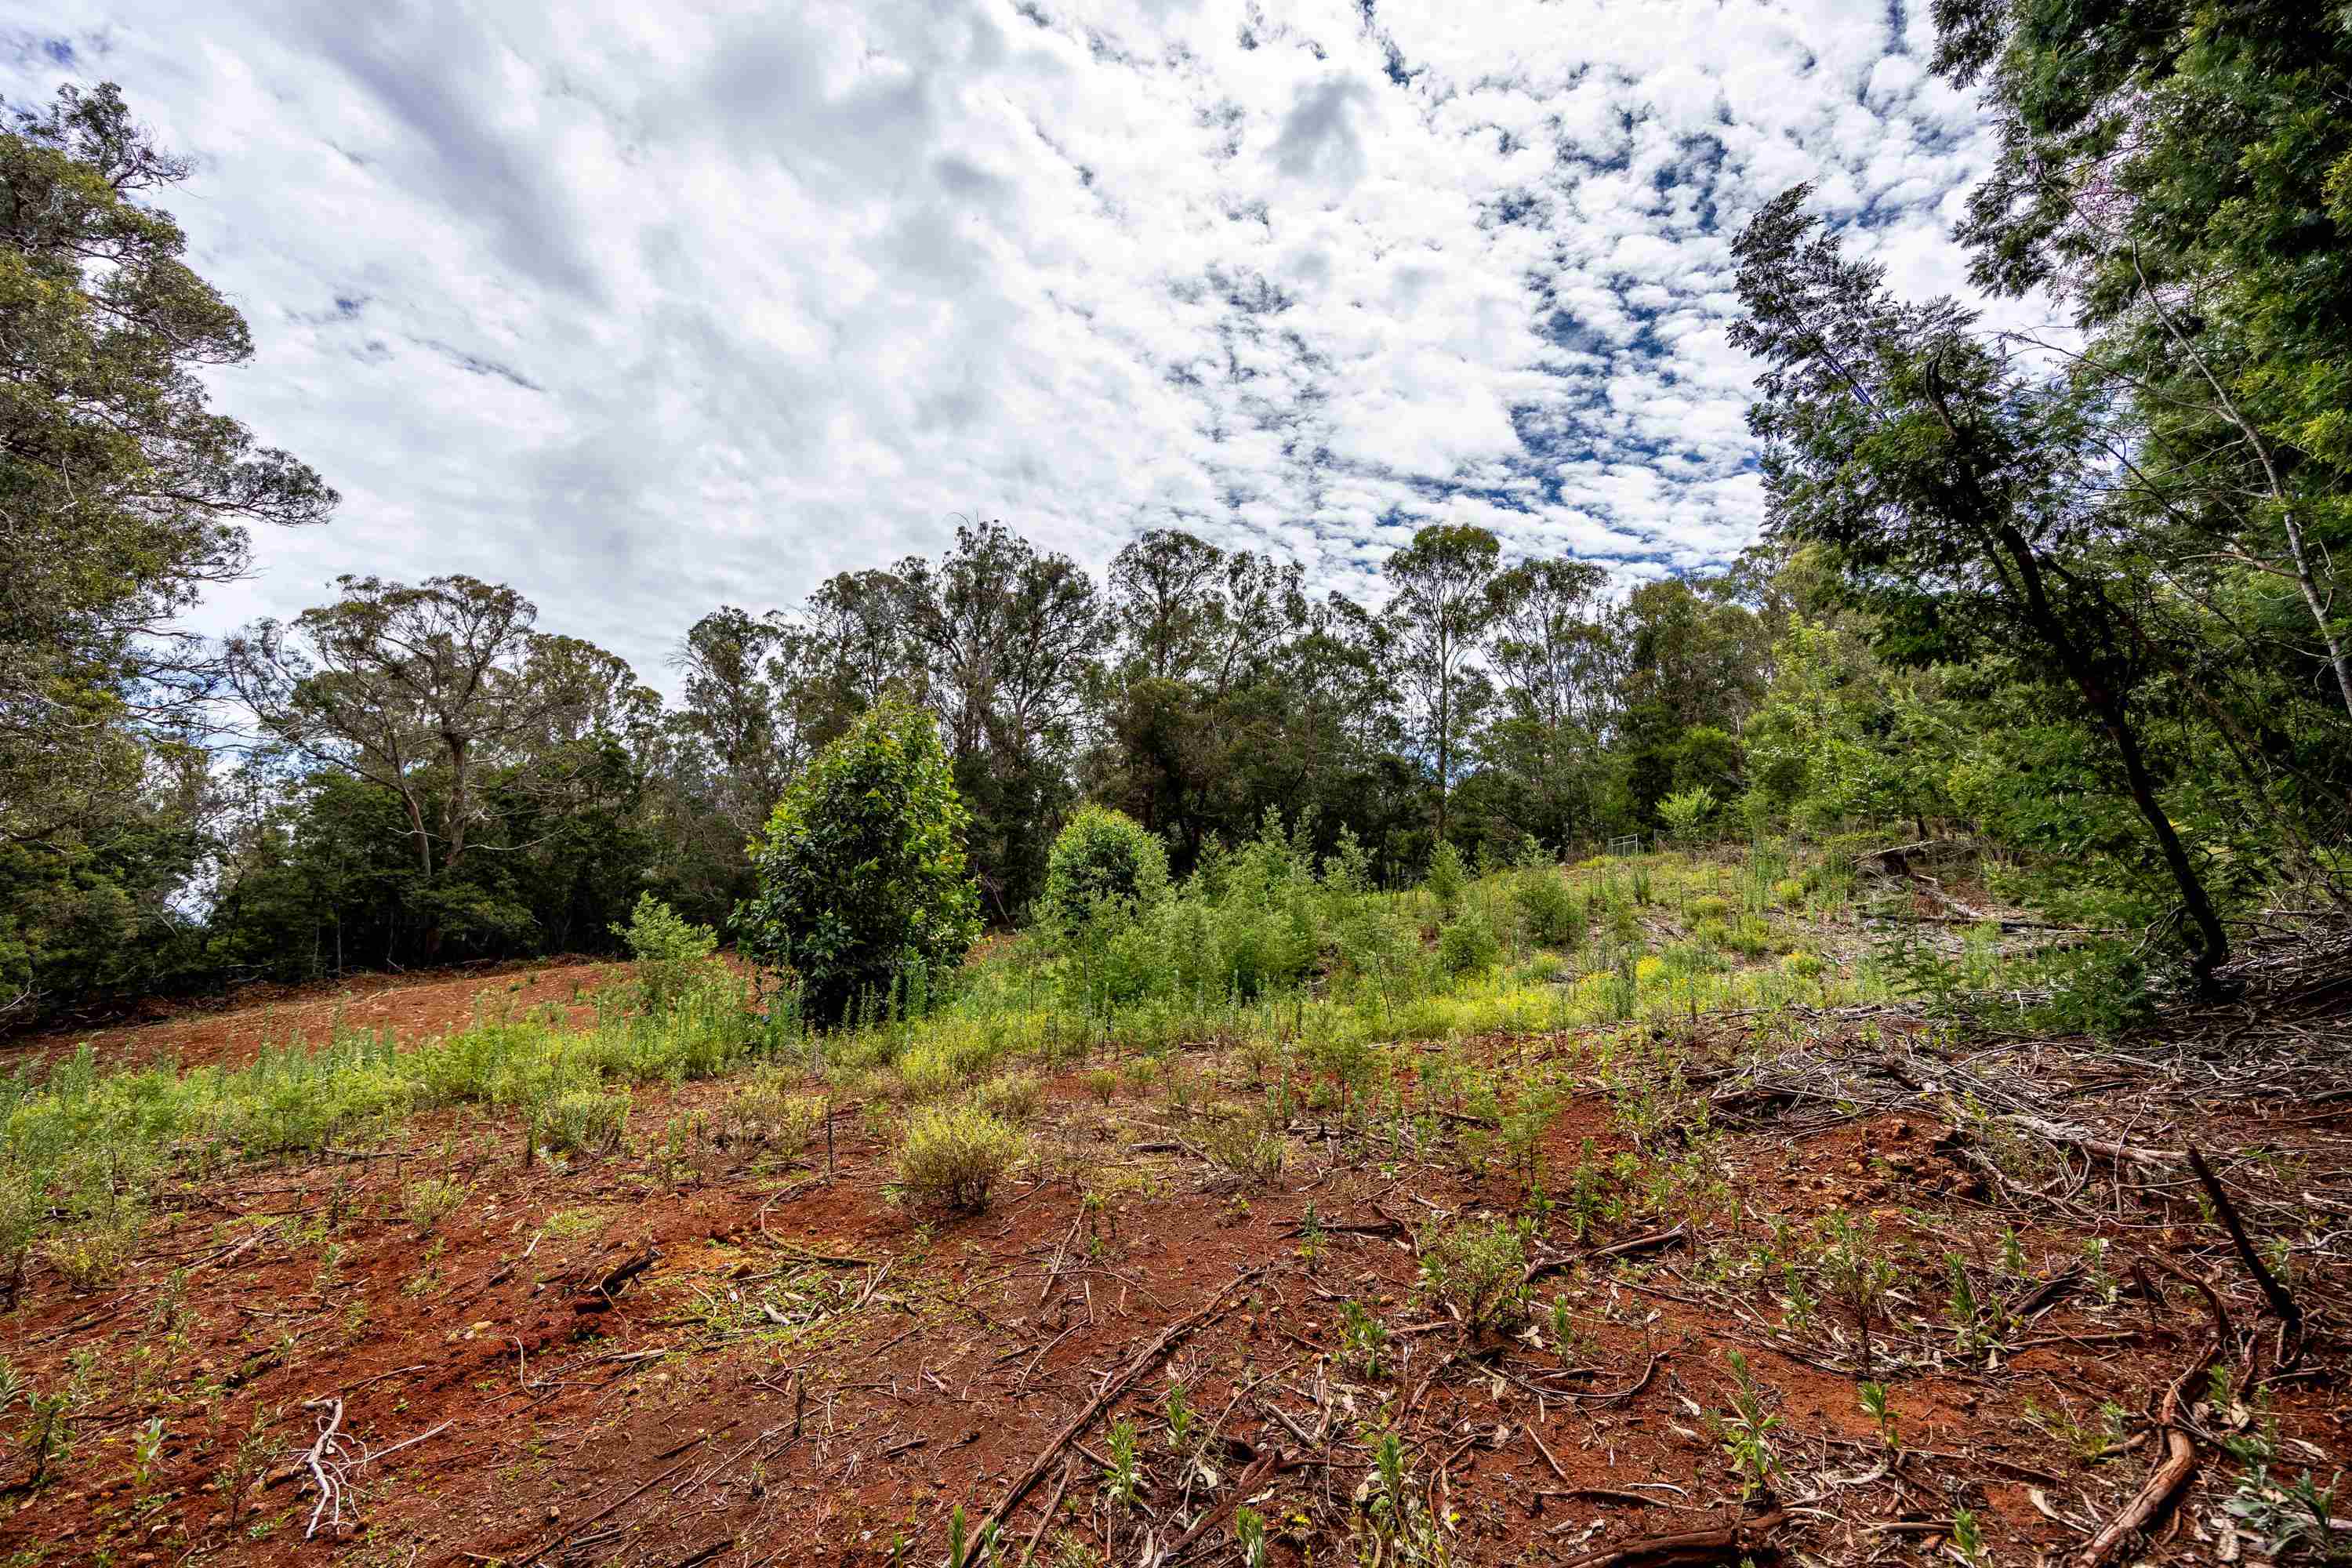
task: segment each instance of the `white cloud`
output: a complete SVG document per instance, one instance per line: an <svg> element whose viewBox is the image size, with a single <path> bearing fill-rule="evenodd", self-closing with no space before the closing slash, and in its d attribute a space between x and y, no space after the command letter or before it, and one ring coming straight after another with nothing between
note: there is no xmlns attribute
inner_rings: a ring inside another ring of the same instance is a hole
<svg viewBox="0 0 2352 1568"><path fill-rule="evenodd" d="M302 608L337 571L466 572L512 582L542 602L545 624L606 642L660 681L665 650L712 605L794 603L828 573L941 548L961 512L999 516L1096 565L1139 528L1171 522L1300 555L1319 583L1367 592L1367 566L1421 519L1479 521L1521 553L1567 550L1622 562L1637 576L1722 561L1750 538L1762 512L1742 417L1749 370L1728 347L1730 238L1758 203L1800 178L1912 288L1959 286L1947 229L1986 152L1969 101L1924 74L1925 6L1900 24L1828 0L1114 4L1114 0L810 0L791 9L268 5L173 9L112 0L54 0L0 26L0 91L32 102L64 80L119 79L136 110L201 166L170 204L193 236L193 261L246 309L260 352L217 383L222 405L318 466L348 497L330 528L259 542L264 575L205 607L209 626Z"/></svg>

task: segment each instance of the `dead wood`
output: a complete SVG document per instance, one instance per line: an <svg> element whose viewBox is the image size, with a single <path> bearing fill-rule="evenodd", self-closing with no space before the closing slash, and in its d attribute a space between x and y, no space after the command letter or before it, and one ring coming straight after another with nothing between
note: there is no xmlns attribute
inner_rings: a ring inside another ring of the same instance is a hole
<svg viewBox="0 0 2352 1568"><path fill-rule="evenodd" d="M1106 1381L1101 1389L1053 1439L978 1525L975 1537L984 1539L1002 1527L1027 1493L1041 1480L1055 1458L1082 1434L1102 1412L1119 1398L1172 1347L1220 1310L1227 1296L1237 1287L1253 1283L1266 1272L1263 1266L1242 1276L1217 1290L1201 1308L1164 1331L1150 1346Z"/></svg>
<svg viewBox="0 0 2352 1568"><path fill-rule="evenodd" d="M1724 1528L1655 1535L1599 1550L1562 1562L1559 1568L1707 1568L1732 1562L1762 1550L1764 1539L1785 1521L1786 1514L1779 1510Z"/></svg>
<svg viewBox="0 0 2352 1568"><path fill-rule="evenodd" d="M614 1304L618 1292L635 1278L646 1271L659 1257L658 1249L649 1245L644 1250L625 1260L604 1275L589 1292L572 1303L574 1312L582 1313L600 1312L609 1310Z"/></svg>
<svg viewBox="0 0 2352 1568"><path fill-rule="evenodd" d="M2187 1151L2187 1160L2229 1235L2240 1259L2260 1288L2273 1315L2282 1321L2279 1372L2292 1371L2301 1360L2304 1347L2304 1321L2301 1309L2290 1291L2275 1279L2253 1247L2233 1204L2200 1151L2191 1145Z"/></svg>
<svg viewBox="0 0 2352 1568"><path fill-rule="evenodd" d="M2194 1278L2217 1315L2212 1344L2168 1387L2158 1408L2158 1426L2162 1436L2163 1454L2138 1493L2110 1522L2100 1530L2075 1560L2076 1568L2103 1568L2135 1537L2162 1518L2198 1468L2195 1444L2179 1423L2179 1404L2182 1394L2222 1353L2229 1332L2226 1316L2221 1313L2218 1297Z"/></svg>

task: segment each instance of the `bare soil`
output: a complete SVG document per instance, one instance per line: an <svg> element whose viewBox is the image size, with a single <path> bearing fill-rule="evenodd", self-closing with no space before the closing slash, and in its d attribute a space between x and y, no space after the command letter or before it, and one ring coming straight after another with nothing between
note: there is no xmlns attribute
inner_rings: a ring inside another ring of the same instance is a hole
<svg viewBox="0 0 2352 1568"><path fill-rule="evenodd" d="M1987 1563L2072 1562L2144 1484L2168 1439L2155 1421L2168 1389L2210 1359L2217 1327L2190 1275L2227 1308L2221 1361L2242 1373L2234 1403L2194 1377L2178 1405L2197 1460L2184 1496L2114 1562L2262 1561L2221 1509L2244 1471L2223 1445L2274 1422L2278 1474L2332 1473L2352 1452L2343 1373L2352 1101L2223 1098L2184 1128L2165 1068L2039 1043L1959 1041L1894 1016L1816 1020L1815 1054L1932 1075L2006 1058L2068 1123L2215 1150L2254 1228L2296 1245L2293 1289L2308 1319L2299 1366L2279 1365L2277 1324L2186 1177L2073 1149L2044 1202L2026 1194L2039 1171L1978 1163L1930 1091L1906 1109L1717 1089L1727 1188L1681 1232L1633 1215L1573 1239L1568 1172L1633 1148L1605 1095L1583 1078L1546 1147L1552 1207L1532 1321L1510 1336L1472 1334L1416 1291L1420 1237L1434 1222L1531 1212L1518 1178L1358 1140L1303 1110L1279 1181L1249 1186L1200 1157L1201 1110L1123 1086L1106 1105L1068 1075L1051 1085L1034 1164L977 1215L923 1214L899 1201L884 1132L847 1105L798 1153L717 1136L729 1082L640 1091L633 1127L698 1117L685 1149L528 1163L515 1126L478 1113L429 1119L394 1152L228 1172L176 1191L129 1278L91 1295L37 1269L0 1339L28 1384L81 1389L70 1455L37 1480L21 1446L5 1452L0 1545L12 1563L484 1564L666 1568L944 1561L951 1509L977 1522L1012 1497L998 1559L1240 1563L1234 1507L1264 1516L1272 1563L1406 1559L1377 1529L1374 1447L1399 1436L1407 1491L1454 1563L1559 1563L1657 1536L1698 1534L1633 1563L1951 1562L1958 1513L1979 1520ZM513 990L580 1006L613 968L564 963L479 975L301 994L89 1037L110 1061L222 1061L342 1022L425 1038ZM1899 1447L1861 1408L1862 1321L1833 1299L1793 1322L1777 1271L1738 1267L1835 1213L1875 1221L1902 1277L1872 1323L1871 1373L1888 1385ZM1735 1351L1747 1359L1779 1470L1748 1498L1726 1455ZM1997 1349L1958 1347L1945 1293L1948 1252L2006 1312ZM1706 1018L1675 1040L1701 1092L1748 1025ZM1512 1071L1582 1059L1566 1035L1470 1043ZM1121 1503L1104 1486L1117 1421L1133 1423L1139 1489ZM1348 1302L1388 1325L1383 1363L1368 1369L1343 1333ZM1189 1058L1204 1088L1262 1096L1233 1056ZM456 1183L463 1201L430 1224L410 1216L421 1182ZM1193 1415L1184 1453L1171 1442L1171 1385ZM331 1420L326 1479L304 1458ZM163 1440L142 1470L138 1437L156 1419ZM1654 1170L1678 1148L1671 1131L1643 1154Z"/></svg>

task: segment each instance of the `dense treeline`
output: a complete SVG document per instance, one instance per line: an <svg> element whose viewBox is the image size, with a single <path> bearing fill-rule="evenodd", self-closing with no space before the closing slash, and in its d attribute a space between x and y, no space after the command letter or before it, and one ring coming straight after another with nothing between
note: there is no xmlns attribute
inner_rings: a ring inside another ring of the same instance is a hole
<svg viewBox="0 0 2352 1568"><path fill-rule="evenodd" d="M173 612L244 564L247 524L319 521L335 500L319 476L208 409L195 372L249 353L243 321L179 260L182 239L152 195L187 172L140 133L111 88L24 113L0 142L0 307L12 376L0 437L0 1005L16 1022L159 989L602 946L643 892L722 926L752 889L745 846L823 748L887 699L934 717L987 921L1018 923L1045 893L1055 832L1086 801L1118 808L1156 835L1177 878L1278 817L1305 857L1349 845L1375 881L1419 877L1442 842L1474 858L1568 852L1613 836L1979 832L2006 848L2015 890L2084 924L2143 927L2202 984L2223 985L2233 934L2257 906L2342 900L2352 807L2352 619L2337 569L2352 533L2352 36L2318 5L2047 6L2027 0L1942 0L1940 72L1983 89L2001 154L1958 232L1982 290L2051 298L2072 317L2063 338L1993 331L1955 300L1906 301L1807 215L1801 187L1764 205L1735 250L1770 513L1765 539L1728 570L1616 588L1592 562L1524 558L1482 530L1432 525L1387 559L1376 604L1313 589L1298 565L1171 529L1139 535L1098 576L1000 522L968 523L946 552L844 572L793 605L715 608L680 637L681 700L667 706L613 654L545 629L520 593L464 578L342 580L336 601L209 648L174 633Z"/></svg>

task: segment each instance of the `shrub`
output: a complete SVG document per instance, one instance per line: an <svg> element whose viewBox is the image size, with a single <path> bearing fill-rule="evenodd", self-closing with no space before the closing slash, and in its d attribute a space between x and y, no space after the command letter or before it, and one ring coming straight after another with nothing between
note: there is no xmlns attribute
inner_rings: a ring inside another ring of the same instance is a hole
<svg viewBox="0 0 2352 1568"><path fill-rule="evenodd" d="M1572 951L1584 942L1586 917L1582 904L1561 877L1547 867L1522 875L1514 892L1528 934L1540 946Z"/></svg>
<svg viewBox="0 0 2352 1568"><path fill-rule="evenodd" d="M627 925L613 924L611 931L625 940L632 955L642 1009L648 1015L665 1014L677 1005L699 975L708 970L719 939L711 928L686 921L651 893L642 893Z"/></svg>
<svg viewBox="0 0 2352 1568"><path fill-rule="evenodd" d="M1202 1150L1211 1163L1253 1184L1270 1184L1278 1179L1287 1157L1287 1141L1266 1126L1262 1120L1244 1114L1220 1115L1209 1121L1203 1131Z"/></svg>
<svg viewBox="0 0 2352 1568"><path fill-rule="evenodd" d="M742 950L761 963L790 968L799 981L804 1014L819 1025L839 1024L864 997L884 997L908 973L958 964L980 934L979 900L961 840L968 822L930 715L899 701L887 700L865 714L821 752L776 808L751 850L758 889L735 914Z"/></svg>
<svg viewBox="0 0 2352 1568"><path fill-rule="evenodd" d="M596 1087L562 1089L549 1096L536 1108L535 1121L541 1143L551 1152L562 1153L588 1150L607 1150L618 1146L625 1130L631 1100L626 1090L609 1092Z"/></svg>
<svg viewBox="0 0 2352 1568"><path fill-rule="evenodd" d="M982 1110L1012 1125L1025 1122L1036 1115L1045 1102L1042 1080L1033 1073L1008 1073L981 1083L973 1099Z"/></svg>
<svg viewBox="0 0 2352 1568"><path fill-rule="evenodd" d="M1169 880L1166 852L1159 837L1119 811L1093 805L1081 805L1056 837L1049 854L1044 914L1047 921L1066 933L1102 920L1131 915L1151 908L1168 892Z"/></svg>
<svg viewBox="0 0 2352 1568"><path fill-rule="evenodd" d="M736 1098L733 1106L737 1122L766 1146L787 1157L801 1152L821 1125L827 1110L824 1095L799 1090L799 1075L772 1067L760 1068Z"/></svg>
<svg viewBox="0 0 2352 1568"><path fill-rule="evenodd" d="M461 1205L467 1193L460 1184L444 1178L427 1177L408 1183L402 1189L401 1199L404 1215L407 1220L424 1229L433 1228Z"/></svg>
<svg viewBox="0 0 2352 1568"><path fill-rule="evenodd" d="M1727 922L1730 910L1728 900L1719 896L1706 895L1690 900L1685 911L1689 918L1696 922Z"/></svg>
<svg viewBox="0 0 2352 1568"><path fill-rule="evenodd" d="M1499 940L1485 918L1474 911L1463 915L1442 929L1438 945L1438 963L1446 974L1456 978L1482 973L1493 966L1502 951Z"/></svg>
<svg viewBox="0 0 2352 1568"><path fill-rule="evenodd" d="M1459 852L1450 841L1442 841L1433 854L1425 879L1425 886L1436 901L1442 916L1450 918L1461 903L1467 882L1466 870Z"/></svg>
<svg viewBox="0 0 2352 1568"><path fill-rule="evenodd" d="M1696 828L1715 812L1720 803L1712 791L1703 784L1663 797L1657 804L1657 811L1660 817L1677 837L1688 838Z"/></svg>
<svg viewBox="0 0 2352 1568"><path fill-rule="evenodd" d="M1468 1335L1511 1329L1524 1317L1526 1255L1519 1231L1505 1222L1431 1225L1420 1237L1421 1294L1455 1318Z"/></svg>
<svg viewBox="0 0 2352 1568"><path fill-rule="evenodd" d="M1018 1131L998 1118L974 1107L930 1107L917 1110L908 1120L899 1158L899 1179L907 1194L919 1202L970 1211L984 1208L995 1181L1025 1153L1025 1141Z"/></svg>

